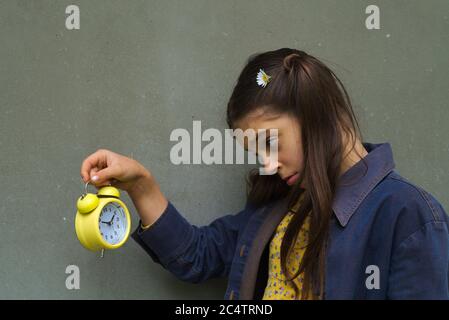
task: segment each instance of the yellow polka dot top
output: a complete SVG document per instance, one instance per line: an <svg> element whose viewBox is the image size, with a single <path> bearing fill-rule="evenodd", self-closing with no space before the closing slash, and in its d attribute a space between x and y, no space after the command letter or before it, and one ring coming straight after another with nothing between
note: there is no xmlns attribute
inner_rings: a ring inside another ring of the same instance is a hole
<svg viewBox="0 0 449 320"><path fill-rule="evenodd" d="M288 224L293 216L293 212L289 211L285 216L276 229L275 233L270 244L269 253L268 281L264 293L263 300L295 300L300 298L295 296L295 292L292 280L287 281L285 276L281 269L280 258L280 250L283 237L287 228ZM290 277L295 274L299 267L300 262L305 250L305 246L307 242L310 222L310 216L308 215L305 220L298 236L293 252L289 254L287 268L288 268ZM301 273L293 280L299 290L297 291L300 293L302 289L303 277L304 273ZM303 194L293 209L295 211L299 208L300 202L303 198Z"/></svg>

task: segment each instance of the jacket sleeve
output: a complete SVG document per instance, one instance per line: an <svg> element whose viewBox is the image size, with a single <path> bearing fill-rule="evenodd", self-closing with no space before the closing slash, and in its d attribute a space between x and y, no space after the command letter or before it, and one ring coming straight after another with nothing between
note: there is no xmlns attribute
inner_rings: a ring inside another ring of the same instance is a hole
<svg viewBox="0 0 449 320"><path fill-rule="evenodd" d="M234 215L227 215L217 219L207 226L198 227L190 224L178 211L170 201L166 209L156 222L148 230L142 230L140 224L131 236L150 256L154 262L158 263L181 280L194 283L202 282L211 278L228 276L236 247L240 228L245 225L249 212L248 205L241 211Z"/></svg>
<svg viewBox="0 0 449 320"><path fill-rule="evenodd" d="M393 252L388 283L388 299L449 299L449 294L448 290L449 282L448 278L449 266L449 241L447 215L439 204L439 219L432 220L425 223L417 230L404 239L402 242Z"/></svg>

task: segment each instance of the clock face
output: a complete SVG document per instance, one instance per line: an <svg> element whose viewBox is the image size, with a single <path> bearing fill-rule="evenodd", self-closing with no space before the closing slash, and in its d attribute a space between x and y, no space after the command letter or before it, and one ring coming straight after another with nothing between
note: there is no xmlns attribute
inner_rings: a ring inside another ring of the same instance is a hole
<svg viewBox="0 0 449 320"><path fill-rule="evenodd" d="M106 205L102 210L99 217L99 227L101 235L106 242L113 245L121 242L125 236L125 232L127 228L127 222L125 213L123 208L117 203L111 202Z"/></svg>

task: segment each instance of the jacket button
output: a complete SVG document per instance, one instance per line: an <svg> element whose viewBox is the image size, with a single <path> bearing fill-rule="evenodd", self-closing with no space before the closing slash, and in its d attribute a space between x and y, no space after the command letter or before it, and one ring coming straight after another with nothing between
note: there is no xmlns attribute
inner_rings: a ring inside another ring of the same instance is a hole
<svg viewBox="0 0 449 320"><path fill-rule="evenodd" d="M242 245L241 248L240 253L240 257L242 257L244 253L245 245Z"/></svg>
<svg viewBox="0 0 449 320"><path fill-rule="evenodd" d="M234 291L233 289L230 293L229 300L233 300L234 296Z"/></svg>

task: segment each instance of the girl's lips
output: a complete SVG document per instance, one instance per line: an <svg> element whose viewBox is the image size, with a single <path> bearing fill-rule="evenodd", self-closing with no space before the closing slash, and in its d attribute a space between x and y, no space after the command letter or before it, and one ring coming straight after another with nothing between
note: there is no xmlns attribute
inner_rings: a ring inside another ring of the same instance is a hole
<svg viewBox="0 0 449 320"><path fill-rule="evenodd" d="M287 183L290 187L292 185L296 182L299 177L299 173L297 173L291 176L287 179Z"/></svg>

